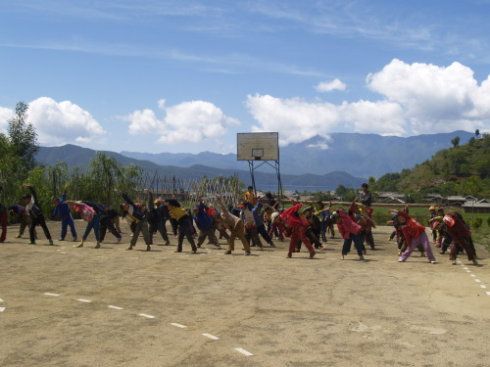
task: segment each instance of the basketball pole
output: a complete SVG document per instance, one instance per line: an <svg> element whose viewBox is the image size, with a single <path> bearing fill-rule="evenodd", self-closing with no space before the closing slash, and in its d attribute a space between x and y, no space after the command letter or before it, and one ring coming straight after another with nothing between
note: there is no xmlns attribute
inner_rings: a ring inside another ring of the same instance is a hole
<svg viewBox="0 0 490 367"><path fill-rule="evenodd" d="M256 185L255 180L255 168L254 161L250 161L249 159L248 164L249 162L249 168L251 176L251 181L255 196L256 195L257 195Z"/></svg>

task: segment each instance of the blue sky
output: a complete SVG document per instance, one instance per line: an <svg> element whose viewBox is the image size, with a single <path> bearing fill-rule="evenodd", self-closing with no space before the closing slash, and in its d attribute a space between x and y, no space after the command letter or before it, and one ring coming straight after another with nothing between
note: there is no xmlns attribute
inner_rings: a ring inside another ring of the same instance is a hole
<svg viewBox="0 0 490 367"><path fill-rule="evenodd" d="M100 149L162 152L234 151L235 133L241 131L280 131L282 144L296 143L319 134L326 139L321 149L328 147L328 134L337 131L352 131L402 135L448 131L458 128L488 130L490 126L490 46L490 1L144 1L114 0L110 1L0 0L0 129L4 129L15 103L20 100L31 102L30 119L38 130L42 145L73 143Z"/></svg>

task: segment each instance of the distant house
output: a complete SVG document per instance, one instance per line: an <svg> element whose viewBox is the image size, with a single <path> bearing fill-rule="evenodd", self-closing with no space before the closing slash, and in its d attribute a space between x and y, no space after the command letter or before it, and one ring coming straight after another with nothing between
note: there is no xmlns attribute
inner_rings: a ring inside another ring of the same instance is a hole
<svg viewBox="0 0 490 367"><path fill-rule="evenodd" d="M490 213L490 205L489 200L485 199L480 199L482 200L476 200L466 201L466 202L462 204L462 209L463 208L465 212L472 213Z"/></svg>
<svg viewBox="0 0 490 367"><path fill-rule="evenodd" d="M466 202L474 202L478 201L478 199L472 196L448 196L445 200L446 205L453 206L461 206Z"/></svg>
<svg viewBox="0 0 490 367"><path fill-rule="evenodd" d="M444 199L444 198L441 194L433 193L429 193L424 197L424 201L428 203L435 203L439 204L443 203Z"/></svg>
<svg viewBox="0 0 490 367"><path fill-rule="evenodd" d="M376 201L378 202L387 203L404 204L406 203L404 194L393 192L378 192L377 194Z"/></svg>

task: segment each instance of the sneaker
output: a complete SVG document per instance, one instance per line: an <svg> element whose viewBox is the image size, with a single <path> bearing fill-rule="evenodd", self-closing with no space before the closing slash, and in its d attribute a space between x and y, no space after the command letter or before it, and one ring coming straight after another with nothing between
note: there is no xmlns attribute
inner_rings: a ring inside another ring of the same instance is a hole
<svg viewBox="0 0 490 367"><path fill-rule="evenodd" d="M276 248L275 244L271 242L270 244L269 244L271 248Z"/></svg>
<svg viewBox="0 0 490 367"><path fill-rule="evenodd" d="M452 265L457 265L457 261L455 260L453 260L452 263Z"/></svg>
<svg viewBox="0 0 490 367"><path fill-rule="evenodd" d="M116 238L116 243L119 244L121 242L122 238L123 237L118 237L120 238Z"/></svg>
<svg viewBox="0 0 490 367"><path fill-rule="evenodd" d="M77 237L73 237L72 240L72 242L77 242Z"/></svg>
<svg viewBox="0 0 490 367"><path fill-rule="evenodd" d="M17 235L15 238L18 239L23 237L21 235Z"/></svg>
<svg viewBox="0 0 490 367"><path fill-rule="evenodd" d="M288 252L287 256L288 258L292 258L292 253L290 252Z"/></svg>
<svg viewBox="0 0 490 367"><path fill-rule="evenodd" d="M478 266L479 264L476 259L473 259L472 261L473 265Z"/></svg>
<svg viewBox="0 0 490 367"><path fill-rule="evenodd" d="M133 248L134 247L130 245L127 249L128 250L132 250Z"/></svg>
<svg viewBox="0 0 490 367"><path fill-rule="evenodd" d="M55 245L54 244L52 240L49 240L49 245L51 246Z"/></svg>
<svg viewBox="0 0 490 367"><path fill-rule="evenodd" d="M246 251L245 254L245 256L250 256L251 254L251 252L250 251Z"/></svg>
<svg viewBox="0 0 490 367"><path fill-rule="evenodd" d="M435 260L431 260L430 263L432 264L436 264L436 261Z"/></svg>
<svg viewBox="0 0 490 367"><path fill-rule="evenodd" d="M94 248L97 249L101 248L100 242L99 244L98 242Z"/></svg>
<svg viewBox="0 0 490 367"><path fill-rule="evenodd" d="M313 259L316 254L316 252L312 252L311 254L310 252L309 258L312 259Z"/></svg>
<svg viewBox="0 0 490 367"><path fill-rule="evenodd" d="M84 241L81 241L80 244L79 244L73 247L77 248L80 248L84 246Z"/></svg>
<svg viewBox="0 0 490 367"><path fill-rule="evenodd" d="M365 259L363 255L360 255L359 257L359 261L365 261Z"/></svg>
<svg viewBox="0 0 490 367"><path fill-rule="evenodd" d="M197 254L197 249L195 249L193 250L192 251L193 254Z"/></svg>
<svg viewBox="0 0 490 367"><path fill-rule="evenodd" d="M228 250L223 254L228 255L232 254L232 251L230 250Z"/></svg>
<svg viewBox="0 0 490 367"><path fill-rule="evenodd" d="M164 244L164 246L170 246L170 242L168 241L167 240Z"/></svg>
<svg viewBox="0 0 490 367"><path fill-rule="evenodd" d="M147 245L146 251L151 251L151 245Z"/></svg>
<svg viewBox="0 0 490 367"><path fill-rule="evenodd" d="M406 261L402 259L400 258L399 257L398 262L404 262Z"/></svg>
<svg viewBox="0 0 490 367"><path fill-rule="evenodd" d="M28 244L32 245L36 245L36 243L35 242L31 242Z"/></svg>
<svg viewBox="0 0 490 367"><path fill-rule="evenodd" d="M57 240L61 242L65 241L65 239L64 238L60 238L60 239Z"/></svg>

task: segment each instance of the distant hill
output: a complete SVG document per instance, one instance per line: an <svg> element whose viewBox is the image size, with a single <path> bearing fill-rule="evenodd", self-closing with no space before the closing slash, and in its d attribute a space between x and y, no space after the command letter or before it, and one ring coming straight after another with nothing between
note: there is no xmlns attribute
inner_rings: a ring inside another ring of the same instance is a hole
<svg viewBox="0 0 490 367"><path fill-rule="evenodd" d="M160 176L173 177L187 179L193 179L206 176L209 177L237 175L246 184L250 184L250 176L249 172L245 170L216 168L204 165L199 165L195 164L189 167L180 167L169 165L161 165L145 160L141 160L130 158L118 153L107 151L103 151L109 156L115 158L121 165L136 165L147 171L153 172L157 171ZM330 190L334 190L337 186L342 185L349 187L358 187L364 180L363 178L355 177L347 173L338 171L320 175L309 174L305 175L282 175L282 181L285 190L311 191ZM41 147L36 156L36 160L39 164L46 165L52 165L58 162L64 162L70 167L86 168L98 151L73 145L65 145L60 147ZM256 182L259 189L266 190L275 190L277 186L275 173L257 172L256 177ZM214 163L211 159L208 163L212 164Z"/></svg>
<svg viewBox="0 0 490 367"><path fill-rule="evenodd" d="M469 195L490 198L490 135L486 135L479 139L472 138L468 143L439 151L430 159L412 168L396 173L387 174L379 178L376 184L376 189L383 191L397 191L419 195L425 193L439 193L443 195Z"/></svg>
<svg viewBox="0 0 490 367"><path fill-rule="evenodd" d="M328 172L342 171L358 177L379 177L386 173L399 171L411 167L428 159L439 150L450 147L452 138L459 136L462 144L466 143L475 134L463 131L456 131L449 133L442 133L405 137L384 136L373 134L345 133L331 133L328 140L320 137L315 137L306 141L281 148L281 169L283 173L299 175L306 174L322 175ZM197 164L227 169L247 169L246 164L242 162L237 162L235 154L228 154L224 155L210 152L205 152L197 154L183 153L161 153L155 154L123 151L121 154L132 158L149 161L161 165L171 165L181 167L189 167Z"/></svg>

